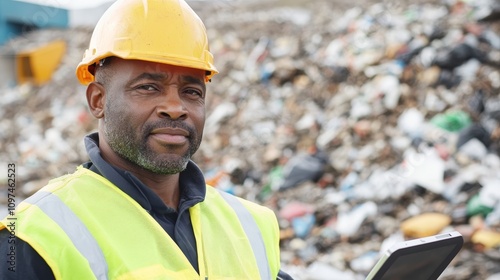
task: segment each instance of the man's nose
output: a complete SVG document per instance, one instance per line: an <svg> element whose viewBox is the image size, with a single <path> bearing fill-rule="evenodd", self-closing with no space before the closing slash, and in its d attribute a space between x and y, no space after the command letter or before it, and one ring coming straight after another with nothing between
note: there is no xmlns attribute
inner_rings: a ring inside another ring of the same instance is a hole
<svg viewBox="0 0 500 280"><path fill-rule="evenodd" d="M187 116L187 111L184 105L184 103L179 93L175 87L170 88L162 95L158 105L157 106L157 113L159 117L163 118L178 119Z"/></svg>

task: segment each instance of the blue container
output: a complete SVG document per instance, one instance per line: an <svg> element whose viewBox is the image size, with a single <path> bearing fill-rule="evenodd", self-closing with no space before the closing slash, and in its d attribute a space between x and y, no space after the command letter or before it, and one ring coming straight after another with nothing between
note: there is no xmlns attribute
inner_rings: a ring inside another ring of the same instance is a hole
<svg viewBox="0 0 500 280"><path fill-rule="evenodd" d="M19 36L35 29L44 28L67 28L69 23L69 15L68 10L60 8L44 5L25 2L14 0L2 0L0 3L0 45L5 44L10 39Z"/></svg>

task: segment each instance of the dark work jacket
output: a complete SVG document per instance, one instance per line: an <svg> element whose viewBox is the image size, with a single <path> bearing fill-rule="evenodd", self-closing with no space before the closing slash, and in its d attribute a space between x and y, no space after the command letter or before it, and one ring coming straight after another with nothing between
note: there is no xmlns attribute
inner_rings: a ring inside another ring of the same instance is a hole
<svg viewBox="0 0 500 280"><path fill-rule="evenodd" d="M180 173L180 198L178 211L167 206L160 197L128 171L120 169L107 163L101 156L98 144L98 133L93 133L85 138L85 144L90 161L84 164L83 166L106 178L139 203L161 226L177 244L194 268L198 271L196 243L189 214L189 208L204 200L206 188L204 177L201 171L193 161L189 162L186 169ZM7 241L10 233L6 230L1 230L0 236L0 279L34 279L47 280L54 279L53 273L45 261L29 244L18 238L16 240L16 272L12 272L4 268L8 260L7 255L10 245ZM277 279L292 279L285 273L280 271Z"/></svg>

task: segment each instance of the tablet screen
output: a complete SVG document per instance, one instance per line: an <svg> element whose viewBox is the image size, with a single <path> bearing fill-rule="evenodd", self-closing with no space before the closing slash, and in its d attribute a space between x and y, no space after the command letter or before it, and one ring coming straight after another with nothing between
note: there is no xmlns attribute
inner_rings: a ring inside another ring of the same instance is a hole
<svg viewBox="0 0 500 280"><path fill-rule="evenodd" d="M396 279L415 280L422 280L437 279L444 270L460 250L463 244L463 238L457 231L418 239L397 243L379 260L366 279L373 280L392 280Z"/></svg>
<svg viewBox="0 0 500 280"><path fill-rule="evenodd" d="M399 257L382 276L381 280L392 280L397 279L414 280L429 279L456 246L457 245L449 245L443 247L438 250L430 250L404 255Z"/></svg>

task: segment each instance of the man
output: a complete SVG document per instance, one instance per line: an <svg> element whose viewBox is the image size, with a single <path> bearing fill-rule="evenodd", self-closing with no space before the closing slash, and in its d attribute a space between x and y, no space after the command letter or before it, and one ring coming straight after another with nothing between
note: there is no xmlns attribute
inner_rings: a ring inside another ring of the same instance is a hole
<svg viewBox="0 0 500 280"><path fill-rule="evenodd" d="M193 10L182 0L118 0L104 14L95 28L89 47L77 69L77 78L88 87L86 94L90 111L99 121L98 132L85 137L85 143L90 161L78 168L76 172L50 181L48 185L19 205L15 212L16 226L12 229L7 218L0 223L1 279L291 279L279 270L279 231L276 219L271 210L227 194L205 185L201 171L190 159L200 145L205 118L205 85L216 72L208 46L205 27ZM15 248L14 271L4 268L5 263L12 262L11 247ZM15 244L9 244L11 234L8 230L15 231L16 237Z"/></svg>

